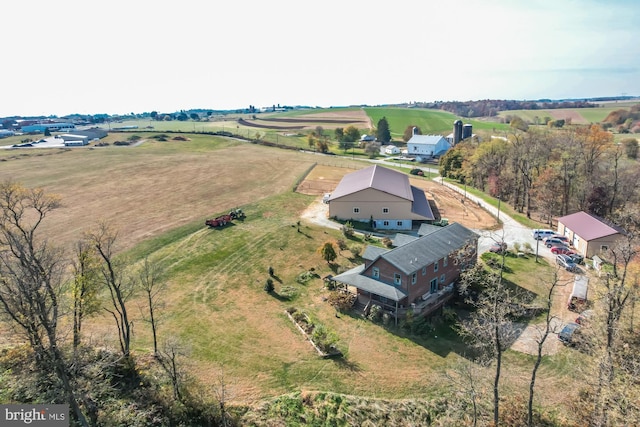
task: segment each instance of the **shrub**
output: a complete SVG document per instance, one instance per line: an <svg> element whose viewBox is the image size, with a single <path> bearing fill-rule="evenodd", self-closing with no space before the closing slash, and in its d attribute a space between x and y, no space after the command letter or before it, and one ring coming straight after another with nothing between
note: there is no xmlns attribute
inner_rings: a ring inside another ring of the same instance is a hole
<svg viewBox="0 0 640 427"><path fill-rule="evenodd" d="M283 286L279 291L278 293L281 298L286 299L292 299L296 297L298 293L298 291L295 287L288 285L287 286Z"/></svg>
<svg viewBox="0 0 640 427"><path fill-rule="evenodd" d="M270 278L268 278L265 284L264 289L267 293L272 293L274 290L274 284L272 279Z"/></svg>
<svg viewBox="0 0 640 427"><path fill-rule="evenodd" d="M518 242L516 242L513 244L514 250L516 253L516 254L520 252L521 252L521 244Z"/></svg>
<svg viewBox="0 0 640 427"><path fill-rule="evenodd" d="M347 237L353 237L354 235L354 229L352 223L348 221L342 226L341 230L344 236Z"/></svg>
<svg viewBox="0 0 640 427"><path fill-rule="evenodd" d="M418 168L413 168L412 170L411 168L410 174L420 176L424 176L424 171Z"/></svg>
<svg viewBox="0 0 640 427"><path fill-rule="evenodd" d="M373 305L370 310L369 314L367 316L368 319L375 322L375 321L379 321L382 315L382 310L381 306L377 305Z"/></svg>
<svg viewBox="0 0 640 427"><path fill-rule="evenodd" d="M272 277L274 276L274 270L272 266L269 266L268 271L269 276Z"/></svg>
<svg viewBox="0 0 640 427"><path fill-rule="evenodd" d="M382 244L386 247L388 248L392 246L392 240L390 238L386 237L382 239Z"/></svg>
<svg viewBox="0 0 640 427"><path fill-rule="evenodd" d="M351 245L349 248L350 252L352 253L354 257L359 257L362 251L362 246L358 245Z"/></svg>
<svg viewBox="0 0 640 427"><path fill-rule="evenodd" d="M314 328L312 333L311 338L318 348L323 351L327 352L332 349L338 341L337 337L334 333L330 331L323 325L319 325Z"/></svg>

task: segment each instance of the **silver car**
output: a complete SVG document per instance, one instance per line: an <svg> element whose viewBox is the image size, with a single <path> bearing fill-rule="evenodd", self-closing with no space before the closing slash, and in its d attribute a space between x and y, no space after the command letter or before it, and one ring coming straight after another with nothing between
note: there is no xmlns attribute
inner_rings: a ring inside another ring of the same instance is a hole
<svg viewBox="0 0 640 427"><path fill-rule="evenodd" d="M578 268L576 264L573 260L569 255L561 254L556 256L556 263L566 269L567 271L574 272L578 270Z"/></svg>

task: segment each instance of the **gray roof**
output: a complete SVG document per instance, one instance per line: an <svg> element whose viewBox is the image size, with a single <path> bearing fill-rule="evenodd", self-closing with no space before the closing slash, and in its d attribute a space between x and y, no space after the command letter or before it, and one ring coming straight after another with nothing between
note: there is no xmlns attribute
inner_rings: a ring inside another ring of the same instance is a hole
<svg viewBox="0 0 640 427"><path fill-rule="evenodd" d="M413 195L412 212L423 217L424 219L429 220L434 220L435 217L426 197L424 190L411 186L411 190Z"/></svg>
<svg viewBox="0 0 640 427"><path fill-rule="evenodd" d="M423 223L420 226L418 233L419 236L424 236L432 233L442 228L441 226L437 226L437 225Z"/></svg>
<svg viewBox="0 0 640 427"><path fill-rule="evenodd" d="M414 201L414 195L411 187L409 183L409 179L406 174L382 167L378 165L374 165L369 167L353 172L344 176L332 194L330 200L335 200L341 197L371 188L411 201Z"/></svg>
<svg viewBox="0 0 640 427"><path fill-rule="evenodd" d="M392 240L392 242L393 246L397 247L402 246L408 243L418 239L418 238L419 237L401 233L397 233Z"/></svg>
<svg viewBox="0 0 640 427"><path fill-rule="evenodd" d="M477 234L458 223L453 223L418 239L385 253L380 256L405 274L410 274L423 267L432 264L448 255L453 251L462 247L470 241L477 239Z"/></svg>
<svg viewBox="0 0 640 427"><path fill-rule="evenodd" d="M408 144L418 144L431 145L435 145L442 139L444 139L444 137L440 135L413 135L407 143Z"/></svg>
<svg viewBox="0 0 640 427"><path fill-rule="evenodd" d="M364 269L364 265L361 265L334 277L333 280L334 280L351 285L357 288L377 295L382 296L394 301L399 301L403 299L407 296L407 293L396 287L365 276L361 274Z"/></svg>
<svg viewBox="0 0 640 427"><path fill-rule="evenodd" d="M377 258L384 253L385 253L391 250L376 246L368 245L362 255L362 258L366 260L373 260Z"/></svg>

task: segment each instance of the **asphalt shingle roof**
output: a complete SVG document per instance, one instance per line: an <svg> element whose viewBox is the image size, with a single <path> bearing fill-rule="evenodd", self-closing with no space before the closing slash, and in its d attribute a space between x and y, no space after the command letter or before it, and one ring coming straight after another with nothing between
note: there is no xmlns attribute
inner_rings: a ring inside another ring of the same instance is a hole
<svg viewBox="0 0 640 427"><path fill-rule="evenodd" d="M361 274L364 269L364 265L361 265L334 277L333 280L353 286L357 288L389 299L395 301L399 301L406 297L407 293L398 288L368 277Z"/></svg>
<svg viewBox="0 0 640 427"><path fill-rule="evenodd" d="M466 243L477 238L477 234L458 223L453 223L429 234L383 254L380 256L396 267L405 274L410 274L424 266L432 264L450 254L452 250L464 247Z"/></svg>

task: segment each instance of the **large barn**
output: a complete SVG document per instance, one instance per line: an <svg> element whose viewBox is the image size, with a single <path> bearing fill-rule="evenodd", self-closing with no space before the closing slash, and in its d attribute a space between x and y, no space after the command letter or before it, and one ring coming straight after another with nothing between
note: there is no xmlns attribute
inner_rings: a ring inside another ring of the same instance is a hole
<svg viewBox="0 0 640 427"><path fill-rule="evenodd" d="M329 214L331 218L364 222L370 222L373 227L378 229L401 230L412 230L414 220L431 221L435 219L434 215L423 190L410 185L409 178L406 174L382 167L377 164L345 175L329 198Z"/></svg>

